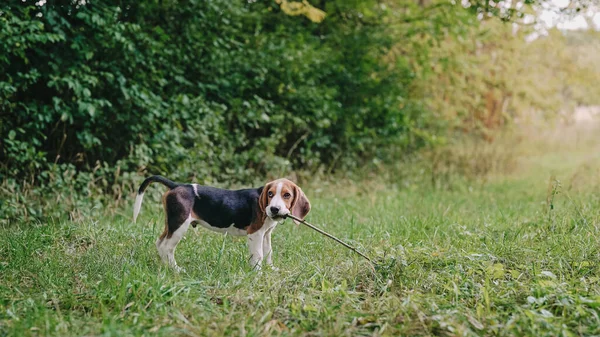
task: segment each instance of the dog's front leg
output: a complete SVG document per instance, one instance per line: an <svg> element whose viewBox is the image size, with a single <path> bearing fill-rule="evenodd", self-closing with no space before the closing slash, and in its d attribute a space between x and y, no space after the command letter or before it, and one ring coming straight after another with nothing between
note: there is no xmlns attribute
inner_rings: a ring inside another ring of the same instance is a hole
<svg viewBox="0 0 600 337"><path fill-rule="evenodd" d="M251 256L250 259L250 263L253 268L260 271L263 258L263 244L265 233L262 229L258 231L248 235L248 245Z"/></svg>
<svg viewBox="0 0 600 337"><path fill-rule="evenodd" d="M275 270L274 266L273 268L272 255L271 234L273 230L273 228L271 228L265 232L262 246L264 259L266 260L266 264Z"/></svg>

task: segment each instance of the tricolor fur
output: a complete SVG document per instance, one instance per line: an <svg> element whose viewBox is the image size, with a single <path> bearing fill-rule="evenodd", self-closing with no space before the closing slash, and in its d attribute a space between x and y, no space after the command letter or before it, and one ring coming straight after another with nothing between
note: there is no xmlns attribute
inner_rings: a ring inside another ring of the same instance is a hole
<svg viewBox="0 0 600 337"><path fill-rule="evenodd" d="M156 246L163 261L178 270L174 256L175 248L184 235L191 224L194 228L198 224L210 230L237 236L247 236L250 253L250 263L254 267L259 269L264 259L268 265L272 265L271 235L276 225L284 221L285 215L290 213L302 219L310 212L310 203L300 188L290 180L280 179L268 183L264 186L252 189L228 190L194 184L179 184L160 176L153 176L148 178L141 184L134 204L133 217L135 222L139 214L145 190L151 183L158 182L170 189L162 197L165 214L165 229L156 242Z"/></svg>

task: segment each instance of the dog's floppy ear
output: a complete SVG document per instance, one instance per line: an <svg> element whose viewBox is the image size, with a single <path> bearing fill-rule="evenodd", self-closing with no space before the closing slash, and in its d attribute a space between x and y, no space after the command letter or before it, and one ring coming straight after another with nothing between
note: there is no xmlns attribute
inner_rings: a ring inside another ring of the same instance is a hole
<svg viewBox="0 0 600 337"><path fill-rule="evenodd" d="M257 201L258 205L257 204L255 218L251 224L248 229L248 233L251 234L255 232L261 228L266 218L266 208L268 205L268 192L271 186L271 183L265 185L262 189L261 193Z"/></svg>
<svg viewBox="0 0 600 337"><path fill-rule="evenodd" d="M268 197L268 192L271 187L272 183L267 183L264 187L260 195L258 203L259 203L259 207L260 211L264 214L266 214L266 206L267 208L269 202Z"/></svg>
<svg viewBox="0 0 600 337"><path fill-rule="evenodd" d="M303 220L309 212L311 208L310 202L305 195L301 188L294 184L294 198L292 204L291 211L293 215ZM292 220L297 224L299 223L295 220Z"/></svg>
<svg viewBox="0 0 600 337"><path fill-rule="evenodd" d="M258 200L258 208L259 218L263 222L266 217L266 206L267 208L269 202L268 197L268 192L271 187L272 183L267 183L263 188Z"/></svg>

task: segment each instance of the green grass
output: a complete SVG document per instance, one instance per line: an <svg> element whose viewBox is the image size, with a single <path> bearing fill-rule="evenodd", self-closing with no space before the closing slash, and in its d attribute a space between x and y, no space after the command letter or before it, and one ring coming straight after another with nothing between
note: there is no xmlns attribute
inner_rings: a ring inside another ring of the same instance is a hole
<svg viewBox="0 0 600 337"><path fill-rule="evenodd" d="M190 230L176 252L177 262L188 271L179 275L161 265L153 242L162 230L161 203L146 198L138 224L131 223L128 208L114 218L86 218L72 223L61 218L51 222L14 224L0 229L0 335L103 336L173 335L190 336L223 335L248 336L271 335L350 336L373 335L432 335L571 336L600 334L600 183L600 151L566 151L525 157L514 174L490 178L487 183L457 183L445 190L395 184L322 185L305 188L314 206L307 220L383 261L374 274L360 257L307 228L295 226L289 221L278 227L273 235L276 271L252 272L248 266L245 240L213 233L200 228Z"/></svg>

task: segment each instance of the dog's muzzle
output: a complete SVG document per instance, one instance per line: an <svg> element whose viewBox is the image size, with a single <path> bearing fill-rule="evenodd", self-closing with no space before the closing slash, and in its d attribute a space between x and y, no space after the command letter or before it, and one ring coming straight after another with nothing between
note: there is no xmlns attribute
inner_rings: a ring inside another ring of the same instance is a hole
<svg viewBox="0 0 600 337"><path fill-rule="evenodd" d="M278 206L269 206L267 210L267 216L272 219L275 220L281 220L285 219L285 216L290 212L286 209L282 209Z"/></svg>

